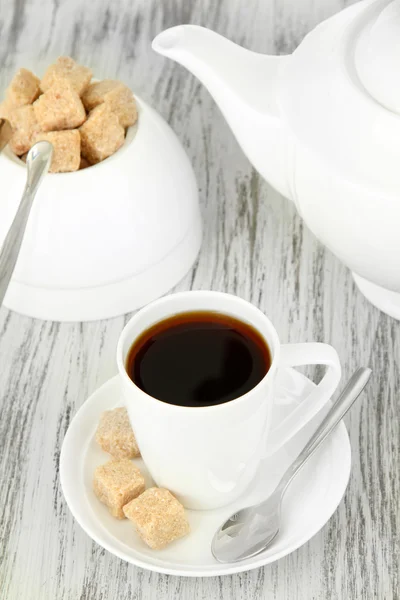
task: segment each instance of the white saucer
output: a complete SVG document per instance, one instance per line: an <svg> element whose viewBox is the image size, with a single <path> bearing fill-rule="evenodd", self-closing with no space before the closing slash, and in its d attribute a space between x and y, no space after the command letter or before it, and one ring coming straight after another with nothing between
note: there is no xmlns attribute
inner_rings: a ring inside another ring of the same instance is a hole
<svg viewBox="0 0 400 600"><path fill-rule="evenodd" d="M95 496L92 490L92 478L95 467L110 458L95 444L94 435L101 412L123 404L120 393L119 377L116 376L103 385L88 399L75 416L65 436L60 459L60 478L65 498L74 517L90 537L107 550L124 560L140 567L158 572L182 576L215 576L235 573L259 567L273 562L294 551L305 543L321 529L333 514L341 500L349 480L351 461L351 449L345 425L341 423L298 475L286 493L283 506L281 532L275 543L267 550L257 556L241 562L223 565L216 562L210 551L211 539L218 526L233 512L242 507L261 500L271 493L282 473L298 454L322 417L323 413L304 429L283 449L264 461L256 478L246 493L236 502L226 507L211 511L187 511L192 531L187 537L172 544L162 551L152 551L140 540L128 520L120 521L113 518ZM314 384L294 369L282 369L278 375L276 418L281 418L308 393ZM136 464L143 470L147 484L151 485L151 479L142 461L137 459Z"/></svg>

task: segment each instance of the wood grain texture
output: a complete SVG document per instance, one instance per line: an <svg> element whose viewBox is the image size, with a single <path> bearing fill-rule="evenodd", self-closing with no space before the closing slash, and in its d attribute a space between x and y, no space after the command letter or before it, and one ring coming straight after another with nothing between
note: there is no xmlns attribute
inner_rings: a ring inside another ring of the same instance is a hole
<svg viewBox="0 0 400 600"><path fill-rule="evenodd" d="M328 341L338 349L346 378L359 365L371 366L374 375L367 392L346 420L352 444L353 466L349 487L339 508L325 528L300 550L268 567L233 576L198 580L157 575L128 565L93 543L74 521L65 504L57 475L61 443L72 417L93 390L115 373L114 355L117 338L129 316L87 324L59 324L34 320L0 309L0 598L6 600L118 600L187 599L251 600L259 598L301 600L399 599L400 385L400 324L369 305L356 289L348 270L314 238L300 219L291 203L277 195L251 168L207 91L183 69L153 53L149 42L163 28L185 22L205 25L256 51L283 53L293 50L309 30L320 21L345 6L341 0L115 0L67 0L0 0L0 90L18 65L39 70L59 54L69 54L92 67L98 76L120 77L164 115L179 136L192 160L199 184L205 228L203 247L195 267L175 289L215 289L237 294L253 302L271 316L283 341Z"/></svg>

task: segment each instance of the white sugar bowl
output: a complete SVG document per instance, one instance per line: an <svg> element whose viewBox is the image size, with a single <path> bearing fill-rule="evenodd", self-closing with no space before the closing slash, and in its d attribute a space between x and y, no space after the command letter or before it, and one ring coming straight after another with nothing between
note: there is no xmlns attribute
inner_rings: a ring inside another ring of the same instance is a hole
<svg viewBox="0 0 400 600"><path fill-rule="evenodd" d="M103 162L78 172L48 175L43 182L33 206L18 260L4 303L6 307L32 317L62 321L82 321L108 318L132 311L164 294L177 283L193 265L201 245L201 221L196 180L189 160L177 137L160 115L140 99L136 97L139 116L137 125L128 129L125 143L117 153ZM0 204L0 245L4 239L16 211L25 183L26 171L24 163L6 147L0 154L0 174L2 185Z"/></svg>

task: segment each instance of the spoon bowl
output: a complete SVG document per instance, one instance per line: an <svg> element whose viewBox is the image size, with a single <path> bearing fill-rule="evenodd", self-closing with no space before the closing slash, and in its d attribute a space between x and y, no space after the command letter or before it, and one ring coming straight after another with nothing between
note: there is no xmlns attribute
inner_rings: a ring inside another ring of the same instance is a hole
<svg viewBox="0 0 400 600"><path fill-rule="evenodd" d="M281 506L276 490L265 502L240 510L232 515L215 534L212 549L214 557L220 562L233 562L254 556L268 547L275 539L279 533Z"/></svg>

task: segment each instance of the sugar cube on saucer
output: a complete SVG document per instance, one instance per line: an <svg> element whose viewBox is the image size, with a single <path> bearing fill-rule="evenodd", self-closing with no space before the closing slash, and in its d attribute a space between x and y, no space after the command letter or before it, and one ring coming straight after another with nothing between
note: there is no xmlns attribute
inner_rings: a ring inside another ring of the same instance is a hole
<svg viewBox="0 0 400 600"><path fill-rule="evenodd" d="M126 408L120 407L102 413L96 433L96 440L103 450L109 453L115 458L135 458L141 455L131 426Z"/></svg>
<svg viewBox="0 0 400 600"><path fill-rule="evenodd" d="M119 519L124 519L123 506L142 493L145 489L145 483L144 478L139 469L128 459L112 460L107 463L96 468L94 475L93 486L94 491L99 500L106 505L113 516Z"/></svg>
<svg viewBox="0 0 400 600"><path fill-rule="evenodd" d="M184 536L189 533L190 527L186 517L184 508L180 503L168 490L161 488L150 488L141 495L124 506L123 511L125 515L134 525L141 539L152 549L160 549L166 546L173 541Z"/></svg>

